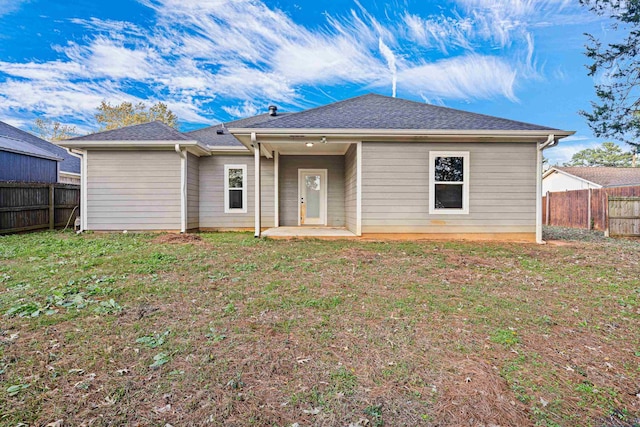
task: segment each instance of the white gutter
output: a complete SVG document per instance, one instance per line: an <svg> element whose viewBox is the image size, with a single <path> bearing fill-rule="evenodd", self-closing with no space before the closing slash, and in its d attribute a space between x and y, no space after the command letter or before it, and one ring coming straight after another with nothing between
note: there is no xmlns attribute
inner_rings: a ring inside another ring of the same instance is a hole
<svg viewBox="0 0 640 427"><path fill-rule="evenodd" d="M87 154L86 150L81 150L73 149L69 148L68 151L73 154L79 156L81 160L81 173L80 175L81 179L80 202L80 216L81 222L79 232L87 231L87 178L88 174L87 167Z"/></svg>
<svg viewBox="0 0 640 427"><path fill-rule="evenodd" d="M556 144L557 142L554 134L549 134L545 142L537 145L537 156L536 179L536 243L541 244L547 243L542 238L542 186L543 164L543 150Z"/></svg>
<svg viewBox="0 0 640 427"><path fill-rule="evenodd" d="M180 144L175 144L175 149L176 153L180 156L181 174L181 181L180 185L181 191L181 233L185 233L187 226L187 158L185 150L181 149Z"/></svg>
<svg viewBox="0 0 640 427"><path fill-rule="evenodd" d="M506 137L543 137L547 136L549 131L541 130L461 130L452 129L450 130L434 129L347 129L314 128L228 128L229 132L234 135L249 135L254 132L259 135L290 136L319 135L368 137L385 136L413 136L417 137L450 135L451 136ZM553 130L555 134L562 137L569 136L575 133L574 131Z"/></svg>
<svg viewBox="0 0 640 427"><path fill-rule="evenodd" d="M199 156L207 156L211 154L209 148L198 141L194 140L175 141L165 140L144 140L140 141L126 140L64 140L57 144L68 149L72 149L76 148L81 149L101 148L106 149L170 149L174 147L174 144L178 144L193 154Z"/></svg>

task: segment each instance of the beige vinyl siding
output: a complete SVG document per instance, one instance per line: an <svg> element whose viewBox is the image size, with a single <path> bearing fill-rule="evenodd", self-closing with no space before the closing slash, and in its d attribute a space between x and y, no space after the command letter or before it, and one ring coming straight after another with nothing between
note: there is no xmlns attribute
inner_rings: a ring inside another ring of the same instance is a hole
<svg viewBox="0 0 640 427"><path fill-rule="evenodd" d="M180 157L173 151L109 151L89 150L87 156L87 230L180 230L181 224L180 199Z"/></svg>
<svg viewBox="0 0 640 427"><path fill-rule="evenodd" d="M345 155L344 162L345 160L345 225L347 229L355 233L357 228L357 214L356 210L357 198L357 148L356 144L352 144Z"/></svg>
<svg viewBox="0 0 640 427"><path fill-rule="evenodd" d="M345 163L344 156L332 156L328 155L312 156L290 156L280 155L279 187L280 207L280 225L285 226L298 226L298 169L327 169L327 178L328 182L327 193L327 225L341 227L345 225Z"/></svg>
<svg viewBox="0 0 640 427"><path fill-rule="evenodd" d="M536 145L532 143L363 143L362 176L362 233L498 233L502 232L525 233L535 233L536 191ZM470 155L470 187L469 215L429 215L429 151L468 151Z"/></svg>
<svg viewBox="0 0 640 427"><path fill-rule="evenodd" d="M190 153L187 153L187 229L197 229L199 226L199 158Z"/></svg>
<svg viewBox="0 0 640 427"><path fill-rule="evenodd" d="M199 168L200 179L199 198L199 228L228 228L232 229L245 228L253 228L255 224L255 190L254 157L245 155L237 155L201 157ZM225 213L224 206L224 164L247 165L247 182L245 186L247 193L247 213ZM263 157L261 161L261 214L262 227L274 227L274 184L273 159L267 159Z"/></svg>

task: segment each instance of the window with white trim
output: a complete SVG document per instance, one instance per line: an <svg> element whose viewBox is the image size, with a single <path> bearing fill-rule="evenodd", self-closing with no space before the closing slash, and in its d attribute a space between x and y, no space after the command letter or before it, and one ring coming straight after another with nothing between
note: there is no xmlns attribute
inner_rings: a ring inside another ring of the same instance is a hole
<svg viewBox="0 0 640 427"><path fill-rule="evenodd" d="M451 151L443 152L431 151L429 157L430 180L429 195L429 214L469 214L469 152L455 152Z"/></svg>
<svg viewBox="0 0 640 427"><path fill-rule="evenodd" d="M224 193L225 213L247 213L247 165L225 165L224 168L225 179L224 184Z"/></svg>

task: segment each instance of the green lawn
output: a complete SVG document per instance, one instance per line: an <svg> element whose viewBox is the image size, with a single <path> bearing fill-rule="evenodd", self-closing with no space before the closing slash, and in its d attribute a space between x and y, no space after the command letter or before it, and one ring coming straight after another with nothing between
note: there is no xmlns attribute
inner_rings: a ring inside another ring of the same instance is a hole
<svg viewBox="0 0 640 427"><path fill-rule="evenodd" d="M139 234L83 234L48 232L0 237L0 425L43 425L63 419L65 425L144 425L307 426L311 425L396 426L532 425L543 426L639 426L640 419L640 243L627 241L573 241L563 246L523 244L446 242L282 241L258 240L247 234L202 234L192 237Z"/></svg>

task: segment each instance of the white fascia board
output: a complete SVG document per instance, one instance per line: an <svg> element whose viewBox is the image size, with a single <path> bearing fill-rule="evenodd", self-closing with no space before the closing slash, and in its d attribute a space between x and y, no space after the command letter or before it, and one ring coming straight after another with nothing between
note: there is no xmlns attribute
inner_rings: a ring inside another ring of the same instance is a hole
<svg viewBox="0 0 640 427"><path fill-rule="evenodd" d="M278 144L298 144L323 137L327 138L327 143L354 143L358 141L377 142L512 142L533 142L540 143L546 141L550 131L539 130L533 131L500 131L478 130L395 130L383 129L379 130L371 129L259 129L229 128L230 132L248 149L251 149L250 134L255 133L260 142ZM556 139L560 139L574 134L574 131L553 131Z"/></svg>
<svg viewBox="0 0 640 427"><path fill-rule="evenodd" d="M65 175L73 177L81 177L81 174L79 173L69 172L61 170L60 171L60 175Z"/></svg>
<svg viewBox="0 0 640 427"><path fill-rule="evenodd" d="M72 140L58 142L60 146L67 148L92 149L93 148L116 149L174 149L175 145L178 144L189 152L197 156L210 155L210 150L198 141L194 140L143 140L139 141L129 140L80 140L76 141Z"/></svg>
<svg viewBox="0 0 640 427"><path fill-rule="evenodd" d="M337 137L344 136L350 136L359 138L366 137L393 136L413 136L418 137L441 136L495 137L540 137L546 139L551 132L561 138L573 135L576 131L546 130L466 130L416 129L364 129L296 128L285 129L281 128L228 128L228 131L235 136L240 135L249 135L254 132L258 135L288 136L295 135L305 136L317 135Z"/></svg>

